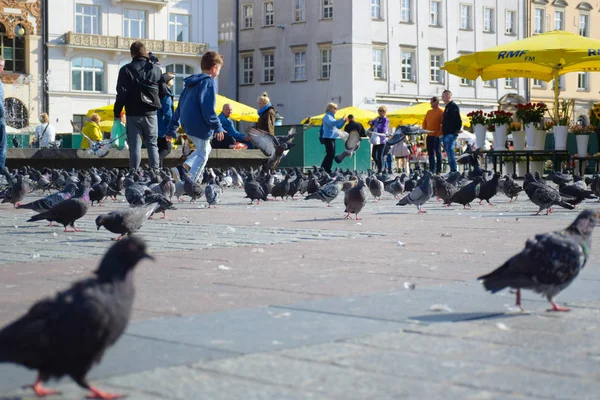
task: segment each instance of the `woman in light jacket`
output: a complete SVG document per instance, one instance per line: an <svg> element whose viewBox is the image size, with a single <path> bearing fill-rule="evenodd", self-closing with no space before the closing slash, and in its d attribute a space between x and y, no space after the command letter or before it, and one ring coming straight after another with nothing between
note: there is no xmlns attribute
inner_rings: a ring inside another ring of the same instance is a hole
<svg viewBox="0 0 600 400"><path fill-rule="evenodd" d="M40 116L40 120L41 124L36 128L35 133L35 139L39 144L40 149L48 146L55 141L56 132L54 127L49 124L49 117L47 113L42 113Z"/></svg>
<svg viewBox="0 0 600 400"><path fill-rule="evenodd" d="M321 165L328 173L330 173L335 155L335 139L339 136L334 132L334 128L340 129L346 123L347 119L345 115L341 118L337 120L335 118L335 113L337 110L337 104L333 103L328 103L325 110L325 115L322 120L322 127L323 133L321 142L324 143L326 154Z"/></svg>

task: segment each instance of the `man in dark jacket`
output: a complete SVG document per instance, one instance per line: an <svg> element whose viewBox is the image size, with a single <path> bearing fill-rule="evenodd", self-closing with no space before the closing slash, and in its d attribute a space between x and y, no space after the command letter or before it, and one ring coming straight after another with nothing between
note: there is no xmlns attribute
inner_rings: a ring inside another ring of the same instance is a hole
<svg viewBox="0 0 600 400"><path fill-rule="evenodd" d="M354 130L355 130L359 133L360 137L367 137L365 130L362 124L359 123L355 121L354 117L351 113L349 116L348 114L348 121L345 127L344 126L344 131L349 133Z"/></svg>
<svg viewBox="0 0 600 400"><path fill-rule="evenodd" d="M462 130L462 121L459 108L452 100L452 93L448 90L443 90L442 99L445 103L445 107L442 119L442 142L443 142L451 172L457 171L457 165L454 150L455 145L458 135Z"/></svg>
<svg viewBox="0 0 600 400"><path fill-rule="evenodd" d="M159 164L157 141L158 136L157 111L161 106L158 90L158 86L162 73L159 67L150 62L145 46L141 41L135 41L130 47L132 62L124 66L120 69L116 88L117 94L114 106L114 121L120 120L121 110L125 107L127 115L127 122L126 129L130 155L130 168L138 169L141 162L141 149L143 137L148 153L148 159L150 168L158 168ZM150 101L146 103L140 99L144 96ZM145 86L141 87L143 82Z"/></svg>

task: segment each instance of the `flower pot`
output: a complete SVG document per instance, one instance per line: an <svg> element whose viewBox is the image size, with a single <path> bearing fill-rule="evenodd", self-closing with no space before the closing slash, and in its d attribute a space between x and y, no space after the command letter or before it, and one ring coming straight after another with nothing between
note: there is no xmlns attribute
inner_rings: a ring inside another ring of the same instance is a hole
<svg viewBox="0 0 600 400"><path fill-rule="evenodd" d="M520 177L526 176L525 175L527 171L526 167L527 167L526 161L518 161L517 164L517 175Z"/></svg>
<svg viewBox="0 0 600 400"><path fill-rule="evenodd" d="M577 143L577 155L580 157L586 157L588 153L589 135L585 134L586 135L575 135L575 136Z"/></svg>
<svg viewBox="0 0 600 400"><path fill-rule="evenodd" d="M544 169L544 161L531 161L530 164L530 170L531 174L535 175L535 172L537 172L541 175L543 175Z"/></svg>
<svg viewBox="0 0 600 400"><path fill-rule="evenodd" d="M485 125L481 124L476 124L474 127L474 131L476 138L476 144L477 148L484 148L485 146L485 139L487 131L487 127Z"/></svg>
<svg viewBox="0 0 600 400"><path fill-rule="evenodd" d="M513 161L505 161L504 164L504 169L503 174L506 175L508 175L507 174L512 176L514 169L514 165ZM518 170L517 173L518 175Z"/></svg>
<svg viewBox="0 0 600 400"><path fill-rule="evenodd" d="M493 146L494 150L501 150L506 149L506 142L507 136L508 124L496 124L495 127Z"/></svg>
<svg viewBox="0 0 600 400"><path fill-rule="evenodd" d="M553 127L554 141L554 150L566 150L567 146L568 126L562 126L558 125Z"/></svg>
<svg viewBox="0 0 600 400"><path fill-rule="evenodd" d="M528 150L532 150L536 148L537 127L536 127L534 123L529 123L525 125L526 142Z"/></svg>
<svg viewBox="0 0 600 400"><path fill-rule="evenodd" d="M545 149L545 145L547 132L544 130L536 130L536 136L534 149L537 150L543 150Z"/></svg>
<svg viewBox="0 0 600 400"><path fill-rule="evenodd" d="M524 131L513 131L512 133L514 150L518 151L526 149L525 148L525 140L526 132Z"/></svg>

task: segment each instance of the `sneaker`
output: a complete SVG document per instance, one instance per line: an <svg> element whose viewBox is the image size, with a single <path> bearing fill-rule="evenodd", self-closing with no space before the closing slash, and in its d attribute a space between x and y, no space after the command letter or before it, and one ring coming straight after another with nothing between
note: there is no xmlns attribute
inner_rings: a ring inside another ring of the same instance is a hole
<svg viewBox="0 0 600 400"><path fill-rule="evenodd" d="M178 168L174 167L170 169L171 175L173 179L175 182L176 183L182 180Z"/></svg>

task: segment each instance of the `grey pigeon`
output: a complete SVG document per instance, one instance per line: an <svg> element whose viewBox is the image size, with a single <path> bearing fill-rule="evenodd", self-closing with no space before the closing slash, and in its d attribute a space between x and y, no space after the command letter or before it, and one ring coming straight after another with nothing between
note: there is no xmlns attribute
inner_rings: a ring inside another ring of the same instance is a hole
<svg viewBox="0 0 600 400"><path fill-rule="evenodd" d="M560 185L562 183L568 183L574 179L571 175L565 174L555 171L551 171L546 178L552 180L556 185Z"/></svg>
<svg viewBox="0 0 600 400"><path fill-rule="evenodd" d="M434 182L434 192L437 197L442 200L445 205L449 200L459 189L454 186L446 181L445 179L438 175L433 176Z"/></svg>
<svg viewBox="0 0 600 400"><path fill-rule="evenodd" d="M9 181L9 186L5 193L4 197L1 203L11 203L15 208L20 206L20 202L24 199L26 195L29 191L29 187L21 175L17 175L10 183Z"/></svg>
<svg viewBox="0 0 600 400"><path fill-rule="evenodd" d="M511 200L508 202L512 202L514 197L515 202L517 200L520 192L524 190L519 184L515 182L513 178L509 175L504 176L504 182L502 186L502 192Z"/></svg>
<svg viewBox="0 0 600 400"><path fill-rule="evenodd" d="M205 188L205 197L208 204L209 209L212 205L216 208L223 190L219 185L215 184L213 178Z"/></svg>
<svg viewBox="0 0 600 400"><path fill-rule="evenodd" d="M254 147L260 150L268 158L262 166L267 170L271 170L277 168L281 160L289 151L293 146L292 142L296 134L296 127L291 127L286 136L276 136L272 135L268 132L253 128L248 129L247 133Z"/></svg>
<svg viewBox="0 0 600 400"><path fill-rule="evenodd" d="M185 195L191 197L191 202L193 203L205 193L200 183L192 181L190 173L186 173L183 177L183 183L184 181L183 190Z"/></svg>
<svg viewBox="0 0 600 400"><path fill-rule="evenodd" d="M516 305L522 308L520 289L530 289L545 296L552 305L552 309L547 311L568 311L568 309L557 305L554 301L554 297L571 284L585 265L590 255L592 232L599 219L600 214L589 210L582 211L570 226L563 230L537 235L532 239L528 239L523 250L505 262L502 266L490 273L479 277L487 291L494 293L508 287L516 289Z"/></svg>
<svg viewBox="0 0 600 400"><path fill-rule="evenodd" d="M401 194L404 192L404 183L403 179L406 179L406 175L403 174L402 176L397 176L393 179L384 183L384 190L391 194L396 198Z"/></svg>
<svg viewBox="0 0 600 400"><path fill-rule="evenodd" d="M51 222L57 222L63 224L64 228L64 232L73 232L67 229L67 225L73 227L74 231L78 232L82 231L75 227L75 222L86 214L88 210L87 202L82 198L78 197L74 197L65 200L57 204L50 209L39 214L33 216L26 222L32 222L42 220L47 220Z"/></svg>
<svg viewBox="0 0 600 400"><path fill-rule="evenodd" d="M384 186L383 182L379 180L376 176L372 176L368 181L368 187L371 194L374 198L373 203L377 202L378 198L380 200L384 190Z"/></svg>
<svg viewBox="0 0 600 400"><path fill-rule="evenodd" d="M54 193L50 194L43 198L26 204L20 205L19 208L32 210L39 213L50 209L54 206L62 201L67 199L73 196L77 190L77 186L73 183L69 183L61 191Z"/></svg>
<svg viewBox="0 0 600 400"><path fill-rule="evenodd" d="M360 147L361 137L357 130L352 130L344 140L345 144L345 148L344 151L334 157L334 159L338 164L342 162L345 158L353 155L358 149Z"/></svg>
<svg viewBox="0 0 600 400"><path fill-rule="evenodd" d="M546 216L551 212L554 205L558 205L564 208L570 209L574 209L574 206L564 201L559 192L547 185L535 181L532 175L528 172L525 177L524 188L526 193L531 201L539 207L539 211L535 215L539 215L542 210L546 210Z"/></svg>
<svg viewBox="0 0 600 400"><path fill-rule="evenodd" d="M139 230L143 224L155 211L160 206L156 203L152 203L147 206L131 207L124 210L113 211L106 214L101 214L95 220L98 231L103 225L108 231L121 235L118 237L111 240L119 241L125 234L130 235Z"/></svg>
<svg viewBox="0 0 600 400"><path fill-rule="evenodd" d="M158 205L153 214L148 218L152 218L154 213L163 212L162 220L166 218L166 210L176 210L171 201L167 197L160 193L146 193L144 196L144 200L146 205L154 203Z"/></svg>
<svg viewBox="0 0 600 400"><path fill-rule="evenodd" d="M330 203L339 195L340 191L340 179L336 179L335 181L328 184L322 187L316 192L310 194L303 199L305 200L318 199L327 204L328 207L332 207Z"/></svg>
<svg viewBox="0 0 600 400"><path fill-rule="evenodd" d="M362 178L358 180L357 186L350 188L346 191L344 200L346 216L345 219L349 219L351 214L355 214L356 221L360 219L358 215L363 208L366 203L366 196L364 190L365 186L365 182Z"/></svg>
<svg viewBox="0 0 600 400"><path fill-rule="evenodd" d="M433 195L433 190L431 182L431 177L432 175L430 171L426 171L421 184L413 189L413 190L398 201L397 205L402 206L411 204L416 205L419 213L426 213L426 211L422 209L422 205L426 203Z"/></svg>
<svg viewBox="0 0 600 400"><path fill-rule="evenodd" d="M36 382L32 387L38 397L60 393L56 391L45 389L42 384L52 378L58 379L64 376L69 376L81 387L91 391L93 398L100 399L112 399L123 397L103 392L89 384L86 377L93 365L100 362L105 351L116 342L126 329L130 318L134 298L133 271L138 262L145 258L153 258L146 253L146 245L141 239L133 237L119 242L109 249L95 272L95 276L76 282L68 289L58 293L52 298L46 298L35 303L25 315L0 330L0 362L17 364L38 371Z"/></svg>
<svg viewBox="0 0 600 400"><path fill-rule="evenodd" d="M560 183L559 186L559 192L566 202L575 206L582 202L583 200L588 199L597 199L597 196L594 195L592 191L586 189L582 189L574 184L570 185L564 183Z"/></svg>
<svg viewBox="0 0 600 400"><path fill-rule="evenodd" d="M125 197L128 203L133 206L140 206L145 204L144 195L153 191L146 186L142 185L138 183L132 183L125 187Z"/></svg>

